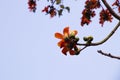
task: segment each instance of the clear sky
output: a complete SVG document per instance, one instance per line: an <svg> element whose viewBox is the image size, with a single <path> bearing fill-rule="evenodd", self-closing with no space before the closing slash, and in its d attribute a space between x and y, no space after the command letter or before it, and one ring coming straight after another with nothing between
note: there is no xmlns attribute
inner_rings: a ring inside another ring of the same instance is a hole
<svg viewBox="0 0 120 80"><path fill-rule="evenodd" d="M83 51L82 51L80 55L76 56L64 56L61 52L60 48L57 45L58 39L54 38L54 33L57 32L62 32L63 28L70 25L70 29L76 30L80 31L79 32L77 36L81 37L79 42L83 42L82 37L91 35L94 36L94 42L102 40L114 27L114 25L116 25L118 21L114 19L112 23L107 23L106 21L104 26L102 28L99 24L97 20L100 18L96 17L94 20L93 18L93 23L88 26L81 27L80 24L80 19L82 10L84 6L83 7L84 0L76 0L78 1L71 0L64 4L72 6L71 7L71 11L69 15L66 10L61 18L55 17L51 19L48 14L47 16L43 14L45 13L41 13L41 11L48 3L43 2L45 1L38 2L38 7L36 13L31 13L28 9L27 0L1 0L0 9L0 80L120 80L120 61L115 59L109 58L97 53L97 50L103 50L103 51L112 53L114 55L120 55L119 43L120 39L119 35L120 33L120 29L118 29L116 33L105 43L102 45L94 47L90 47Z"/></svg>

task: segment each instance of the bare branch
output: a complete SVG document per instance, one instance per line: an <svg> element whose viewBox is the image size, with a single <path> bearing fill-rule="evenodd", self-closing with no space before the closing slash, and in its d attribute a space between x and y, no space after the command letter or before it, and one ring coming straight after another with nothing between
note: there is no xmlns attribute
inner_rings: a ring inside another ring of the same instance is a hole
<svg viewBox="0 0 120 80"><path fill-rule="evenodd" d="M120 56L115 56L109 53L106 53L101 50L98 50L97 52L105 56L112 58L119 59L120 61Z"/></svg>
<svg viewBox="0 0 120 80"><path fill-rule="evenodd" d="M116 19L120 20L120 16L113 11L113 10L106 1L107 0L101 0L110 12Z"/></svg>
<svg viewBox="0 0 120 80"><path fill-rule="evenodd" d="M109 34L108 36L101 41L100 42L92 43L88 45L85 43L80 44L82 43L79 44L79 43L76 45L85 46L95 46L100 45L104 43L113 35L120 25L120 20L117 25L115 27Z"/></svg>

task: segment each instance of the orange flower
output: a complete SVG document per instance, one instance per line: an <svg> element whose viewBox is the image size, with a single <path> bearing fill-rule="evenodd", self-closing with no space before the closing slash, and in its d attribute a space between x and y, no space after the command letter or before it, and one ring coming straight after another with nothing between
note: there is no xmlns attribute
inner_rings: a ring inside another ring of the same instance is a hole
<svg viewBox="0 0 120 80"><path fill-rule="evenodd" d="M63 34L57 32L56 34L55 32L55 37L59 39L61 39L58 43L58 45L61 49L62 47L62 53L65 55L67 55L67 52L71 53L69 54L72 55L76 55L74 54L78 52L78 49L76 45L77 45L78 38L77 38L74 36L78 33L77 32L76 30L71 31L70 32L69 27L65 27L63 31Z"/></svg>

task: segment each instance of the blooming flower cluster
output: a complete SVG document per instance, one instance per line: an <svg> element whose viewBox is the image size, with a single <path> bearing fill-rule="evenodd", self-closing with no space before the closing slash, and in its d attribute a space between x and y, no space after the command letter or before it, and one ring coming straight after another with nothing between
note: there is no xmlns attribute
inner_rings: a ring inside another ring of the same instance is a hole
<svg viewBox="0 0 120 80"><path fill-rule="evenodd" d="M105 21L109 21L112 22L112 18L113 19L111 14L108 9L104 10L103 8L102 11L100 13L100 19L99 23L102 24L102 27Z"/></svg>
<svg viewBox="0 0 120 80"><path fill-rule="evenodd" d="M113 6L117 6L118 8L119 14L120 12L120 0L116 0L112 5Z"/></svg>
<svg viewBox="0 0 120 80"><path fill-rule="evenodd" d="M75 55L79 54L80 49L78 49L77 44L77 43L79 40L79 38L75 37L77 33L77 31L75 30L71 31L70 32L69 27L65 27L63 31L63 34L57 32L56 34L55 32L55 37L59 39L61 39L58 43L58 45L61 49L62 47L62 53L65 55L67 55L67 51L68 53L69 51L70 55Z"/></svg>
<svg viewBox="0 0 120 80"><path fill-rule="evenodd" d="M50 16L51 18L55 16L56 14L56 8L55 10L54 6L51 6L49 5L43 9L42 12L46 12L46 14L50 14Z"/></svg>
<svg viewBox="0 0 120 80"><path fill-rule="evenodd" d="M88 0L84 3L86 4L85 7L85 8L94 9L100 8L100 4L99 0Z"/></svg>
<svg viewBox="0 0 120 80"><path fill-rule="evenodd" d="M35 12L36 10L36 0L28 0L28 5L29 7L27 8L31 9L29 10Z"/></svg>
<svg viewBox="0 0 120 80"><path fill-rule="evenodd" d="M82 13L83 17L82 15L81 27L82 26L85 24L87 24L88 25L91 21L91 17L94 17L95 16L95 12L89 9L84 9Z"/></svg>
<svg viewBox="0 0 120 80"><path fill-rule="evenodd" d="M87 25L91 22L91 18L95 16L95 12L96 11L92 10L100 7L100 3L99 0L87 0L85 3L85 8L82 13L82 17L81 20L82 18L81 22L81 26L83 26L84 24L88 24Z"/></svg>

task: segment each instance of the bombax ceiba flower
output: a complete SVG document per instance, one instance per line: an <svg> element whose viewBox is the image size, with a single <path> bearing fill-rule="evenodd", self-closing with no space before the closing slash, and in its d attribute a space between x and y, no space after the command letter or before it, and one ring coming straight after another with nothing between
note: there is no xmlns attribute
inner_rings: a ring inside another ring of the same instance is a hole
<svg viewBox="0 0 120 80"><path fill-rule="evenodd" d="M67 52L71 53L69 54L72 55L77 55L79 53L80 49L78 49L77 44L77 43L79 40L80 39L76 37L76 36L78 32L75 30L71 31L70 32L69 27L65 27L63 30L63 34L56 32L55 35L56 38L60 39L59 43L58 41L58 45L61 49L62 47L62 53L65 55L67 55Z"/></svg>

